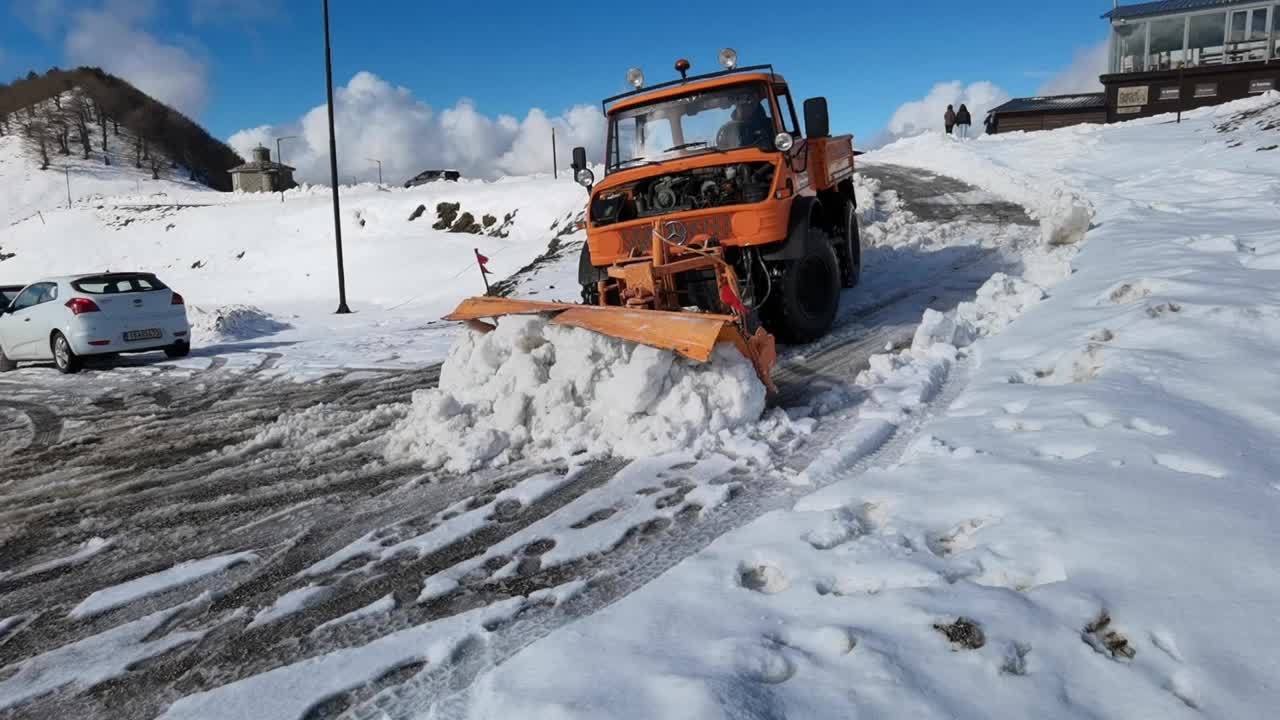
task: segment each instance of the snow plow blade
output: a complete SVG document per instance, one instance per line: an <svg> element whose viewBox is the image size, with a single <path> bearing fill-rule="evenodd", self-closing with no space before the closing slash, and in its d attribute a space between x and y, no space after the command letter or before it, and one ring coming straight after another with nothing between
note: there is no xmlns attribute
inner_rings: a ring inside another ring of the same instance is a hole
<svg viewBox="0 0 1280 720"><path fill-rule="evenodd" d="M475 297L463 301L445 320L464 321L480 329L491 328L482 319L513 315L542 314L551 316L553 323L581 328L634 343L672 351L684 357L700 362L708 362L715 346L722 342L730 342L752 362L760 379L772 393L775 389L770 376L777 357L773 337L761 329L749 338L740 330L735 317L728 315L660 311L609 306L595 306L489 297Z"/></svg>

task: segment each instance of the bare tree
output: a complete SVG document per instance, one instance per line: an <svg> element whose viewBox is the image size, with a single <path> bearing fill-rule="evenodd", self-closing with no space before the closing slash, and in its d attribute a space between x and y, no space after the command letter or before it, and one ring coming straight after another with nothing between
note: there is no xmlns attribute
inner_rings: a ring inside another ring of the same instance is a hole
<svg viewBox="0 0 1280 720"><path fill-rule="evenodd" d="M42 115L37 113L30 113L27 120L22 123L22 133L24 144L28 153L38 155L41 162L40 170L48 169L50 162L48 151L49 130Z"/></svg>
<svg viewBox="0 0 1280 720"><path fill-rule="evenodd" d="M92 120L93 111L90 99L78 92L73 95L68 104L68 114L74 124L83 153L83 159L88 160L90 156L90 136L89 125Z"/></svg>

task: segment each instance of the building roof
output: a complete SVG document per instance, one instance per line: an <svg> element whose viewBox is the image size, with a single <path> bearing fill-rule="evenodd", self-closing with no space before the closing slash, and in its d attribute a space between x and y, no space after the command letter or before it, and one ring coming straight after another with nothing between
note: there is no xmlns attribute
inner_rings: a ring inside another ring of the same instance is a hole
<svg viewBox="0 0 1280 720"><path fill-rule="evenodd" d="M255 172L258 173L272 173L284 170L291 172L296 171L296 168L270 161L251 161L228 170L230 174Z"/></svg>
<svg viewBox="0 0 1280 720"><path fill-rule="evenodd" d="M1040 111L1070 111L1102 109L1106 107L1106 93L1090 93L1084 94L1015 98L998 107L992 109L990 113L1033 112Z"/></svg>
<svg viewBox="0 0 1280 720"><path fill-rule="evenodd" d="M1122 5L1103 15L1103 18L1114 20L1140 18L1181 12L1210 9L1258 2L1258 0L1158 0L1130 5Z"/></svg>

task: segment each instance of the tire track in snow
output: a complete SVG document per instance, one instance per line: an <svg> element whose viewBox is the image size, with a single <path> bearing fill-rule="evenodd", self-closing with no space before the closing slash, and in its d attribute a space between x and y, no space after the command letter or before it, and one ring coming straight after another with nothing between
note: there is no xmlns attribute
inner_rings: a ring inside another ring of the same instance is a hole
<svg viewBox="0 0 1280 720"><path fill-rule="evenodd" d="M0 400L0 408L7 408L26 415L32 426L32 438L30 442L20 453L32 452L42 450L56 444L60 439L63 428L62 418L46 407L39 404L8 400Z"/></svg>

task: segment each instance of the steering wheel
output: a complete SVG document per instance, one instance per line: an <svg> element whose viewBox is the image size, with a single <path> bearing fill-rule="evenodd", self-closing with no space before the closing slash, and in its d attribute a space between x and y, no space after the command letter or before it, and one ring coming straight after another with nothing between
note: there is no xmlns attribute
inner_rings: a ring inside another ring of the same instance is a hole
<svg viewBox="0 0 1280 720"><path fill-rule="evenodd" d="M743 145L742 140L744 132L746 128L746 123L741 121L730 121L721 127L716 136L716 144L717 148L724 150L737 148Z"/></svg>

